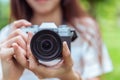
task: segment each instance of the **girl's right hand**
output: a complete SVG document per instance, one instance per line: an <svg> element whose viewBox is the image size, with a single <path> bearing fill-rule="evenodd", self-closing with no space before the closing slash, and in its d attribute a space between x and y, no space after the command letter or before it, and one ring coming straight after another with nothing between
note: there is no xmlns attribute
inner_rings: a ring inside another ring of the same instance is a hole
<svg viewBox="0 0 120 80"><path fill-rule="evenodd" d="M23 27L28 27L32 25L33 24L29 22L26 20L23 19L15 21L12 23L11 22L10 29L9 33L13 33L12 32ZM3 39L0 43L4 43L2 42L6 41L12 37L15 37L9 34L7 38L6 37L4 41ZM16 33L16 35L17 35L17 34Z"/></svg>
<svg viewBox="0 0 120 80"><path fill-rule="evenodd" d="M15 21L15 22L11 24L14 26L11 26L12 28L11 32L12 31L9 35L4 41L0 43L0 57L2 64L3 76L3 80L18 80L22 74L24 70L24 67L19 64L21 63L18 63L18 60L22 60L22 64L26 64L28 63L25 56L26 56L26 47L27 35L26 35L19 29L17 28L20 28L24 26L31 26L31 23L24 20L18 20L20 21ZM19 46L17 50L19 49L19 52L16 53L16 46Z"/></svg>
<svg viewBox="0 0 120 80"><path fill-rule="evenodd" d="M11 31L13 31L20 28L25 27L31 26L32 24L26 20L22 19L20 20L14 21L11 25Z"/></svg>

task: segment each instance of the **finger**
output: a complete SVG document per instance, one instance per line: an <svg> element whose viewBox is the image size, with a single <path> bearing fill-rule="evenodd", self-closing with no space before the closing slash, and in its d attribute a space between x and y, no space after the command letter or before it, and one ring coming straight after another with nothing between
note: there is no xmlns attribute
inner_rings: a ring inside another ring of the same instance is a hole
<svg viewBox="0 0 120 80"><path fill-rule="evenodd" d="M66 42L63 42L63 52L62 52L64 63L66 66L72 66L73 62L72 64L72 57L71 59L70 51L68 47Z"/></svg>
<svg viewBox="0 0 120 80"><path fill-rule="evenodd" d="M43 67L33 55L29 49L28 53L29 51L29 57L28 55L29 63L29 69L36 72L36 71L40 70L38 71L42 71L44 67Z"/></svg>
<svg viewBox="0 0 120 80"><path fill-rule="evenodd" d="M6 40L13 38L17 36L21 36L26 42L27 40L27 34L26 34L19 29L16 30L11 33L10 34Z"/></svg>
<svg viewBox="0 0 120 80"><path fill-rule="evenodd" d="M30 48L30 44L33 34L34 33L28 32L28 36L27 43L27 56L31 55L32 53Z"/></svg>
<svg viewBox="0 0 120 80"><path fill-rule="evenodd" d="M12 47L10 46L14 43L16 43L24 49L26 50L26 43L21 36L17 36L11 39L6 42L7 47Z"/></svg>
<svg viewBox="0 0 120 80"><path fill-rule="evenodd" d="M38 66L38 62L37 61L33 55L30 48L30 44L33 34L30 32L28 32L27 47L27 53L29 54L27 54L29 57L29 68L32 69L33 69Z"/></svg>
<svg viewBox="0 0 120 80"><path fill-rule="evenodd" d="M3 59L7 59L8 57L11 58L14 54L14 48L0 48L0 58Z"/></svg>
<svg viewBox="0 0 120 80"><path fill-rule="evenodd" d="M30 42L32 38L32 36L33 34L29 32L28 33L27 46L27 56L29 60L29 67L31 70L35 68L35 67L39 65L36 64L38 64L36 60L32 54L30 47Z"/></svg>
<svg viewBox="0 0 120 80"><path fill-rule="evenodd" d="M28 31L28 35L27 44L30 45L31 40L33 36L33 33L29 32Z"/></svg>
<svg viewBox="0 0 120 80"><path fill-rule="evenodd" d="M39 63L37 61L33 55L32 54L28 57L29 61L29 69L33 71L35 71L37 68Z"/></svg>
<svg viewBox="0 0 120 80"><path fill-rule="evenodd" d="M33 71L38 71L39 68L39 71L43 70L45 67L41 65L38 61L33 55L30 48L30 44L33 34L34 33L28 32L28 37L27 46L27 50L29 61L29 69Z"/></svg>
<svg viewBox="0 0 120 80"><path fill-rule="evenodd" d="M20 47L17 43L13 43L12 45L14 49L15 54L15 58L19 64L20 64L24 67L28 67L28 62L26 56L26 51Z"/></svg>
<svg viewBox="0 0 120 80"><path fill-rule="evenodd" d="M29 58L29 69L34 72L37 73L35 72L42 74L46 73L44 72L49 70L48 69L46 66L45 66L39 63L37 59L32 55L30 55Z"/></svg>
<svg viewBox="0 0 120 80"><path fill-rule="evenodd" d="M13 29L15 29L20 28L24 26L25 27L33 25L29 22L23 19L22 20L14 21L12 25Z"/></svg>

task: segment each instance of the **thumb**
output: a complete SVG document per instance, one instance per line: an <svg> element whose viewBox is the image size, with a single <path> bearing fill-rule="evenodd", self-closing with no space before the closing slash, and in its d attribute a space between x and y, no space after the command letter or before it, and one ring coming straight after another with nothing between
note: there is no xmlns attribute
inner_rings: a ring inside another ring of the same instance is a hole
<svg viewBox="0 0 120 80"><path fill-rule="evenodd" d="M73 64L72 57L71 59L70 51L68 47L66 42L63 42L63 49L62 56L63 54L64 63L65 65L71 67Z"/></svg>
<svg viewBox="0 0 120 80"><path fill-rule="evenodd" d="M14 52L14 48L0 48L0 58L3 59L9 58L13 56Z"/></svg>

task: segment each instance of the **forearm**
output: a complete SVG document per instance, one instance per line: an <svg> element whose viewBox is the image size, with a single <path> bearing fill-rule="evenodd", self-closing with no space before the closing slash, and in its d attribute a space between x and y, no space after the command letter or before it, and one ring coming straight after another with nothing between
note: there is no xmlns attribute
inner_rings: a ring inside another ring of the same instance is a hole
<svg viewBox="0 0 120 80"><path fill-rule="evenodd" d="M15 76L4 76L4 74L2 80L19 80L19 77ZM7 74L6 73L6 75L7 75Z"/></svg>
<svg viewBox="0 0 120 80"><path fill-rule="evenodd" d="M18 80L20 79L15 79L11 78L13 79L7 78L2 78L2 80Z"/></svg>
<svg viewBox="0 0 120 80"><path fill-rule="evenodd" d="M100 77L94 77L96 78L86 79L89 80L101 80Z"/></svg>
<svg viewBox="0 0 120 80"><path fill-rule="evenodd" d="M76 72L72 70L72 71L65 75L60 78L62 80L82 80L79 74Z"/></svg>

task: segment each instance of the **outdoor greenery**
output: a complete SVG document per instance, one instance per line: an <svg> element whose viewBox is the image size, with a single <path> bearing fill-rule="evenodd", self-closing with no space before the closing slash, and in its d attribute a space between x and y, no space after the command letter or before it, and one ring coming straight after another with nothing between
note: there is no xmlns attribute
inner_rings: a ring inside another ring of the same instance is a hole
<svg viewBox="0 0 120 80"><path fill-rule="evenodd" d="M97 3L97 0L96 1L93 7L93 4L91 7L90 4L87 2L86 2L83 0L83 1L87 7L87 10L95 9L91 11L95 11L94 12L90 12L96 19L98 22L101 30L102 36L102 37L108 48L108 50L110 54L110 56L112 60L114 68L113 72L105 75L102 78L102 80L120 80L120 75L119 77L120 69L120 61L119 63L120 57L120 8L119 4L120 6L120 1L118 0L101 0L101 1L99 0ZM92 2L94 0L91 0ZM85 1L90 1L88 0Z"/></svg>
<svg viewBox="0 0 120 80"><path fill-rule="evenodd" d="M0 0L0 29L6 25L8 24L9 20L9 18L8 20L10 13L9 8L9 4L8 1L10 0L7 0L7 3L6 0Z"/></svg>
<svg viewBox="0 0 120 80"><path fill-rule="evenodd" d="M102 35L103 40L106 44L108 48L108 50L110 54L110 56L112 60L114 68L113 72L106 74L103 76L102 75L102 80L120 80L120 75L119 77L120 71L120 60L119 62L120 58L120 8L119 4L120 6L120 1L118 0L82 0L83 6L97 21L100 27ZM1 28L7 24L8 23L9 9L8 4L4 4L0 2L0 28ZM1 7L2 5L2 9Z"/></svg>

